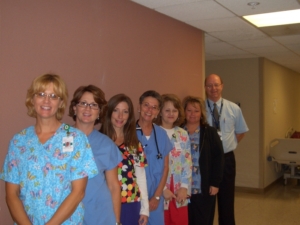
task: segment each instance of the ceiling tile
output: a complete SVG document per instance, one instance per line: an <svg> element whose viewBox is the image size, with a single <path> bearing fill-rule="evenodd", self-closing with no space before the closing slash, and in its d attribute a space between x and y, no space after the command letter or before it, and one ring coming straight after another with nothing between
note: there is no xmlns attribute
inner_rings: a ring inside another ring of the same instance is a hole
<svg viewBox="0 0 300 225"><path fill-rule="evenodd" d="M251 0L215 0L222 5L226 8L231 10L231 11L237 15L241 16L257 14L264 13L272 12L295 9L300 7L299 3L295 0L258 0L259 3L261 3L257 6L253 8L252 7L247 5L247 3L251 2Z"/></svg>
<svg viewBox="0 0 300 225"><path fill-rule="evenodd" d="M189 24L202 30L206 32L221 31L231 30L236 29L242 29L246 26L252 26L240 18L238 17L231 17L229 18L214 19L200 20L188 21L187 24Z"/></svg>
<svg viewBox="0 0 300 225"><path fill-rule="evenodd" d="M214 43L223 42L218 39L209 35L206 33L205 34L205 43Z"/></svg>
<svg viewBox="0 0 300 225"><path fill-rule="evenodd" d="M278 46L267 47L253 48L245 49L245 51L247 50L251 53L259 55L263 57L270 58L275 58L282 57L283 60L286 57L295 57L296 55L297 54L293 53L284 47L277 45Z"/></svg>
<svg viewBox="0 0 300 225"><path fill-rule="evenodd" d="M241 16L285 10L300 9L300 0L259 0L260 4L253 9L246 4L252 0L133 0L133 2L143 5L156 11L200 29L205 32L205 54L206 60L211 60L239 58L264 57L294 70L300 73L300 35L299 31L300 24L285 26L277 26L259 29L244 20Z"/></svg>
<svg viewBox="0 0 300 225"><path fill-rule="evenodd" d="M173 5L181 4L186 3L195 2L206 1L204 0L132 0L132 1L144 6L145 6L152 9Z"/></svg>
<svg viewBox="0 0 300 225"><path fill-rule="evenodd" d="M201 2L196 2L183 4L175 5L159 8L155 10L159 12L176 19L184 22L196 20L200 20L218 18L222 18L233 17L234 15L229 11L213 1L199 1Z"/></svg>
<svg viewBox="0 0 300 225"><path fill-rule="evenodd" d="M236 41L247 40L265 38L266 36L265 34L258 30L253 27L249 26L250 27L245 27L244 29L240 29L225 31L220 31L208 32L208 34L212 36L220 39L224 41L232 41L230 42Z"/></svg>
<svg viewBox="0 0 300 225"><path fill-rule="evenodd" d="M259 47L274 46L278 45L278 43L270 38L266 37L265 38L255 39L250 40L234 41L229 41L227 42L237 47L242 49L255 48Z"/></svg>
<svg viewBox="0 0 300 225"><path fill-rule="evenodd" d="M218 56L229 55L236 55L241 54L241 55L249 53L234 47L224 42L219 42L221 43L207 44L205 46L205 51L210 54Z"/></svg>
<svg viewBox="0 0 300 225"><path fill-rule="evenodd" d="M288 49L289 49L293 52L299 55L300 57L300 42L299 44L291 45L286 45Z"/></svg>
<svg viewBox="0 0 300 225"><path fill-rule="evenodd" d="M300 42L300 35L290 35L288 36L281 36L273 37L273 38L281 43L286 44L299 44Z"/></svg>

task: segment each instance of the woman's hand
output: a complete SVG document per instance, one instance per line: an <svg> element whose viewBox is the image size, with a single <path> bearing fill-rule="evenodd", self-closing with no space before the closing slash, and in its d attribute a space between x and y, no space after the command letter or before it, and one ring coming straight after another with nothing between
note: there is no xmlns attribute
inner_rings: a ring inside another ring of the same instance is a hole
<svg viewBox="0 0 300 225"><path fill-rule="evenodd" d="M179 203L181 203L185 201L187 197L187 189L185 188L180 188L176 193L176 201Z"/></svg>
<svg viewBox="0 0 300 225"><path fill-rule="evenodd" d="M159 204L160 200L157 200L154 195L149 201L149 210L152 211L156 210Z"/></svg>
<svg viewBox="0 0 300 225"><path fill-rule="evenodd" d="M164 199L167 201L168 201L172 200L172 198L176 198L176 197L173 192L172 193L169 189L165 189L163 192Z"/></svg>
<svg viewBox="0 0 300 225"><path fill-rule="evenodd" d="M219 188L211 186L210 185L209 194L212 195L216 195L218 193L219 189Z"/></svg>
<svg viewBox="0 0 300 225"><path fill-rule="evenodd" d="M148 216L144 215L140 215L139 221L139 225L146 225L148 221Z"/></svg>

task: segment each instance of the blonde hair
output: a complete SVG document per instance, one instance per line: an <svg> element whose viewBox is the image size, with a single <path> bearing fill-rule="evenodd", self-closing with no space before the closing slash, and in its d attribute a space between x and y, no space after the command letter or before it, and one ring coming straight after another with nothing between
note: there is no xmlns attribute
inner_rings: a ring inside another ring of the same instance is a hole
<svg viewBox="0 0 300 225"><path fill-rule="evenodd" d="M197 103L200 107L201 112L200 125L208 125L206 114L205 102L204 101L202 98L193 96L186 96L183 100L183 107L185 111L188 104L196 105ZM186 123L186 119L184 123L185 125Z"/></svg>
<svg viewBox="0 0 300 225"><path fill-rule="evenodd" d="M44 74L34 79L29 89L28 88L25 104L28 110L27 109L27 114L31 117L37 118L36 117L37 115L32 102L34 95L40 92L44 92L49 84L52 83L53 85L54 93L58 96L59 96L62 102L56 113L56 118L57 120L61 120L64 114L66 106L67 106L68 94L67 88L65 83L61 78L60 76L53 74Z"/></svg>
<svg viewBox="0 0 300 225"><path fill-rule="evenodd" d="M164 107L164 104L167 102L172 102L174 106L178 111L178 119L174 122L173 126L180 126L183 122L185 118L185 116L183 108L180 101L179 97L173 94L164 94L160 97L162 97L162 102L161 113ZM160 115L155 121L157 125L161 125L162 124L162 120Z"/></svg>

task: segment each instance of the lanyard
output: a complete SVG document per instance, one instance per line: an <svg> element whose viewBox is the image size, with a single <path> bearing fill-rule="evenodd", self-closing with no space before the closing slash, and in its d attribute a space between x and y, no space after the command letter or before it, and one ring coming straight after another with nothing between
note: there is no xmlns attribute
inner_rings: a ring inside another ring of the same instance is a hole
<svg viewBox="0 0 300 225"><path fill-rule="evenodd" d="M211 115L213 119L213 121L215 125L219 130L220 128L220 120L223 107L223 100L222 98L221 105L219 115L219 117L218 122L216 119L213 114L213 111L212 110L209 102L207 98L207 103L210 110Z"/></svg>
<svg viewBox="0 0 300 225"><path fill-rule="evenodd" d="M162 159L162 154L160 152L157 141L156 132L154 125L152 123L152 128L154 132L155 146L156 144L157 156L156 154L157 159ZM136 122L136 130L140 130L140 131L142 135L143 137L144 135L142 129L139 125L138 123L138 119ZM145 147L147 146L146 144Z"/></svg>

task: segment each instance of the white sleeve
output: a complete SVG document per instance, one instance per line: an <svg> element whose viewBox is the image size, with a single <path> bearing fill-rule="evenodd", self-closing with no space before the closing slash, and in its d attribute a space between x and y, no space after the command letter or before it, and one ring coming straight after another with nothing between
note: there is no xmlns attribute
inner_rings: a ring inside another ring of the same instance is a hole
<svg viewBox="0 0 300 225"><path fill-rule="evenodd" d="M134 166L137 179L137 183L139 187L141 194L141 207L140 214L145 215L149 217L149 204L147 187L146 178L145 168L144 167Z"/></svg>

